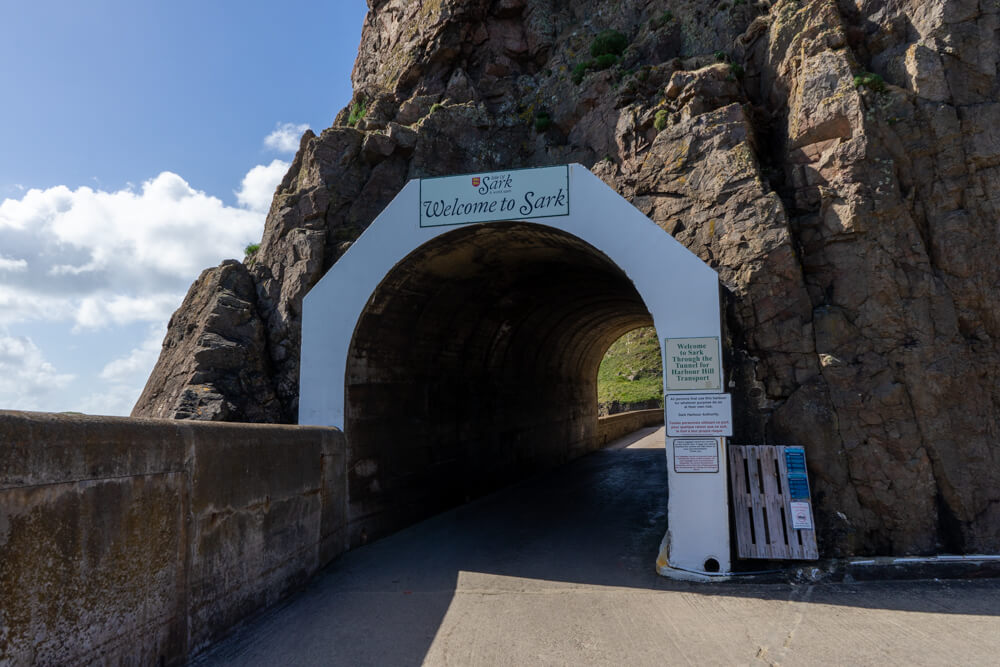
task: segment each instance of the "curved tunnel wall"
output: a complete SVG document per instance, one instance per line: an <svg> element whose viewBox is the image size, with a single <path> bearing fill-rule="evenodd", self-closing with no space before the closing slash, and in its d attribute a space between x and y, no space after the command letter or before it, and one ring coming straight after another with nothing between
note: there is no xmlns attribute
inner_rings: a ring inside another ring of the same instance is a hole
<svg viewBox="0 0 1000 667"><path fill-rule="evenodd" d="M354 333L347 364L345 422L348 445L349 516L352 544L383 534L539 470L575 458L598 447L596 391L597 368L607 347L624 332L653 321L630 279L602 253L568 233L538 224L504 222L464 228L446 233L415 250L386 276L367 304Z"/></svg>

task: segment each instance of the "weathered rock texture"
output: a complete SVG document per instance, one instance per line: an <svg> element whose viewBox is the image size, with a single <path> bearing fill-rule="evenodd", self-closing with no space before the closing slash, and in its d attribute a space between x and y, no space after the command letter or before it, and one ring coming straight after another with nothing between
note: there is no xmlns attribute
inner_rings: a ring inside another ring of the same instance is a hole
<svg viewBox="0 0 1000 667"><path fill-rule="evenodd" d="M355 99L320 136L306 133L293 165L276 193L257 260L248 268L256 296L239 296L264 339L244 352L268 390L248 391L232 381L235 365L190 359L176 341L193 337L204 350L215 350L210 332L235 341L235 334L182 308L170 330L164 354L134 414L286 421L295 416L301 298L409 178L581 161L719 272L727 295L728 367L739 415L739 441L805 445L809 452L823 555L1000 551L1000 310L994 301L1000 290L1000 96L998 90L1000 8L995 0L793 0L735 4L685 0L557 3L550 0L371 0L354 75ZM594 34L610 27L625 33L631 43L616 66L573 81L572 69L588 59ZM178 402L177 396L205 387L205 398Z"/></svg>
<svg viewBox="0 0 1000 667"><path fill-rule="evenodd" d="M204 271L193 285L180 308L171 319L161 355L170 358L173 362L157 364L137 405L149 406L139 416L220 421L237 421L270 423L289 421L275 395L263 324L255 305L257 300L254 283L245 265L230 259L218 267Z"/></svg>

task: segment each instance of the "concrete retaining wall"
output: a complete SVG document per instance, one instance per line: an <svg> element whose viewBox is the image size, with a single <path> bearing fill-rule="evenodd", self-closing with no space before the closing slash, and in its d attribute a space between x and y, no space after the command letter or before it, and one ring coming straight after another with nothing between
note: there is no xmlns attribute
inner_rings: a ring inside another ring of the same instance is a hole
<svg viewBox="0 0 1000 667"><path fill-rule="evenodd" d="M281 598L345 549L344 441L340 430L320 428L91 417L0 411L0 662L5 664L176 663L216 638L245 615Z"/></svg>
<svg viewBox="0 0 1000 667"><path fill-rule="evenodd" d="M598 421L598 442L603 446L617 439L634 432L642 428L657 425L664 423L664 412L662 408L647 410L640 410L622 413L606 417L601 417Z"/></svg>

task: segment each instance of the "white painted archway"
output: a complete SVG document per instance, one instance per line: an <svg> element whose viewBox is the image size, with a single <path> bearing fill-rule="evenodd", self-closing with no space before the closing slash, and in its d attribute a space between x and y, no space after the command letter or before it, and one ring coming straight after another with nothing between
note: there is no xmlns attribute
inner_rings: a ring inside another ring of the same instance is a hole
<svg viewBox="0 0 1000 667"><path fill-rule="evenodd" d="M665 339L708 338L721 341L718 274L580 164L566 166L566 202L566 208L556 216L509 219L556 228L585 242L606 255L631 281L652 317L664 353ZM353 336L367 304L387 275L412 252L441 235L455 230L457 225L421 226L421 211L432 213L421 205L421 180L410 181L305 298L303 308L299 411L299 424L345 427L345 374ZM669 497L668 508L668 531L657 567L666 575L671 570L728 573L730 565L726 455L724 439L718 439L718 473L677 473L672 460L672 438L667 439ZM552 168L467 176L487 180L511 175L517 181L530 183L536 171L541 181L552 176ZM459 224L472 225L503 219L502 214L483 209L478 221ZM725 385L722 377L712 393L720 393ZM515 183L514 192L522 196L524 187Z"/></svg>

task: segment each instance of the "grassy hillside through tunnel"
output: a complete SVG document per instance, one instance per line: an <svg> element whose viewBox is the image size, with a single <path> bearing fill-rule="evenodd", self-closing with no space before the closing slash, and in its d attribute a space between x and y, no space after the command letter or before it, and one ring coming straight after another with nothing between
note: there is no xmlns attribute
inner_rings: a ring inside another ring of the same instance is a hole
<svg viewBox="0 0 1000 667"><path fill-rule="evenodd" d="M600 416L635 410L661 407L663 395L662 382L662 363L656 331L653 327L643 327L627 333L611 345L601 362L598 374L598 405Z"/></svg>

